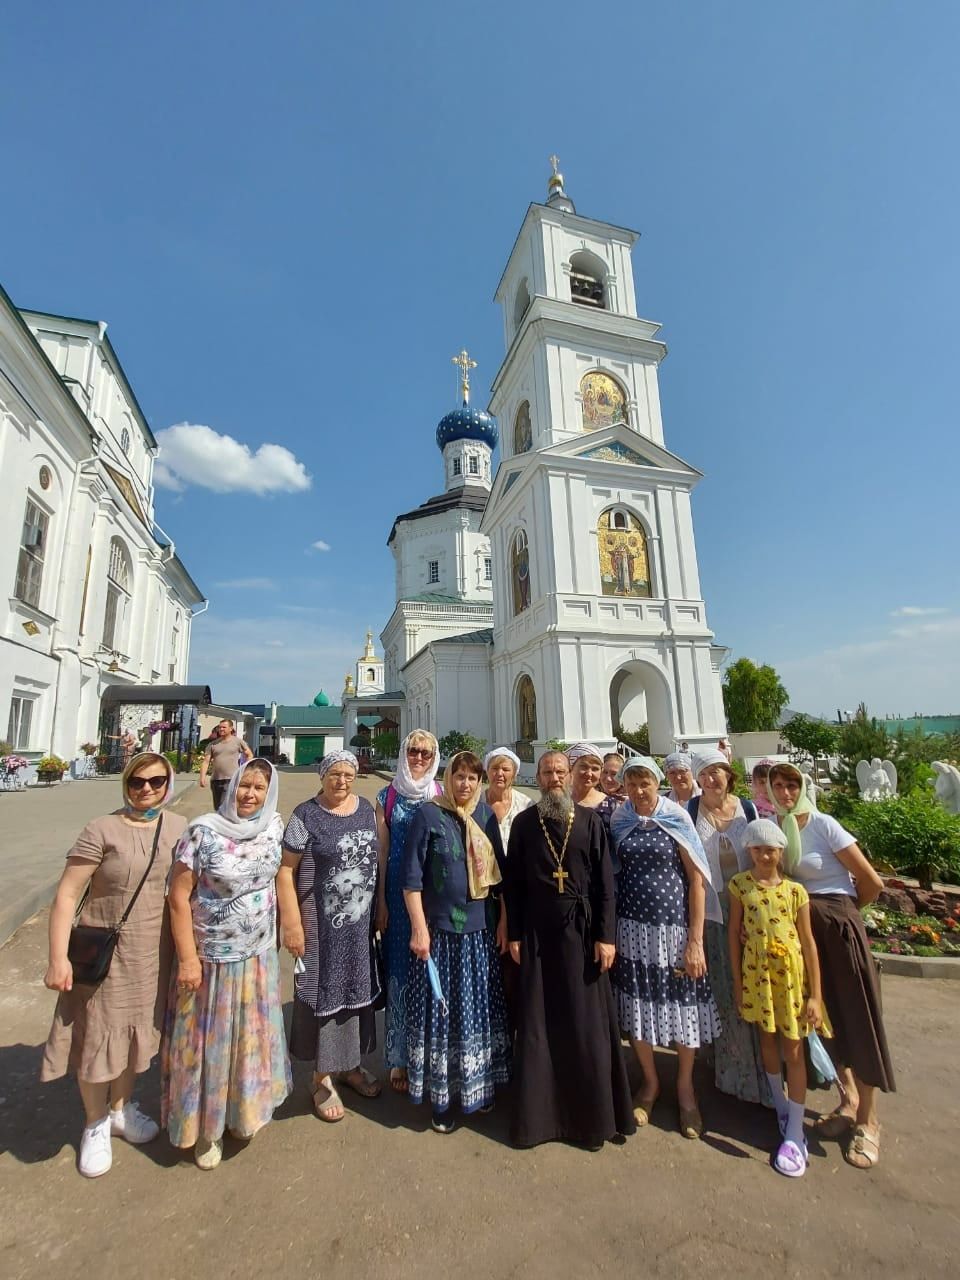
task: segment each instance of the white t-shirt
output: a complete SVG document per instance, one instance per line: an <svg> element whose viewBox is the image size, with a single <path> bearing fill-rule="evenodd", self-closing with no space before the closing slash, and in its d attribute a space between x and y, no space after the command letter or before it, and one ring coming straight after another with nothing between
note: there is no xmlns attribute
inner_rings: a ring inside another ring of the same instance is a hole
<svg viewBox="0 0 960 1280"><path fill-rule="evenodd" d="M832 816L817 811L811 813L800 834L802 854L800 863L792 876L805 887L810 895L841 894L856 897L854 882L850 874L835 855L839 851L856 843L856 837L844 829Z"/></svg>

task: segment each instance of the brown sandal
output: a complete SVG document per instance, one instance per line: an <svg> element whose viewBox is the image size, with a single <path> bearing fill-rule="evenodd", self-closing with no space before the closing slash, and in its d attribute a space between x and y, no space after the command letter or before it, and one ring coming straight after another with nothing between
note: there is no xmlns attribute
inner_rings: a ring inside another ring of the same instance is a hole
<svg viewBox="0 0 960 1280"><path fill-rule="evenodd" d="M834 1111L820 1117L815 1123L815 1131L819 1136L829 1139L840 1138L847 1134L855 1125L855 1117L838 1106Z"/></svg>
<svg viewBox="0 0 960 1280"><path fill-rule="evenodd" d="M338 1083L350 1089L362 1097L367 1099L378 1097L383 1089L379 1080L371 1073L361 1066L350 1072L340 1073L338 1077Z"/></svg>
<svg viewBox="0 0 960 1280"><path fill-rule="evenodd" d="M864 1170L872 1168L879 1162L880 1136L880 1126L872 1133L864 1125L857 1125L854 1129L852 1138L844 1153L844 1158L852 1167Z"/></svg>
<svg viewBox="0 0 960 1280"><path fill-rule="evenodd" d="M333 1085L332 1078L328 1075L318 1081L312 1092L313 1103L316 1116L327 1123L335 1123L341 1121L345 1115L345 1111L342 1100ZM327 1096L321 1100L318 1096L321 1088L327 1091ZM336 1108L340 1108L340 1115L334 1115L329 1113Z"/></svg>
<svg viewBox="0 0 960 1280"><path fill-rule="evenodd" d="M683 1137L692 1140L701 1138L703 1131L703 1121L697 1105L689 1109L680 1106L679 1111L679 1128Z"/></svg>

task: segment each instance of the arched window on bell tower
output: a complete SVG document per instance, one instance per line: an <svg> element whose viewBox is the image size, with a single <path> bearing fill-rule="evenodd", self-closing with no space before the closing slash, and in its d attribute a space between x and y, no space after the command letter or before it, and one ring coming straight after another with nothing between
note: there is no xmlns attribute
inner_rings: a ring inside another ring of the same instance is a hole
<svg viewBox="0 0 960 1280"><path fill-rule="evenodd" d="M514 299L513 321L515 330L519 329L522 320L530 304L531 299L528 286L527 279L523 278L518 287Z"/></svg>
<svg viewBox="0 0 960 1280"><path fill-rule="evenodd" d="M529 548L526 532L521 528L514 536L511 559L511 570L513 605L514 616L529 608L531 601L531 585Z"/></svg>
<svg viewBox="0 0 960 1280"><path fill-rule="evenodd" d="M606 266L599 257L588 250L581 250L571 255L569 274L570 280L571 300L576 303L599 309L607 309Z"/></svg>
<svg viewBox="0 0 960 1280"><path fill-rule="evenodd" d="M532 449L532 426L529 401L524 400L517 409L514 421L514 454L522 454Z"/></svg>

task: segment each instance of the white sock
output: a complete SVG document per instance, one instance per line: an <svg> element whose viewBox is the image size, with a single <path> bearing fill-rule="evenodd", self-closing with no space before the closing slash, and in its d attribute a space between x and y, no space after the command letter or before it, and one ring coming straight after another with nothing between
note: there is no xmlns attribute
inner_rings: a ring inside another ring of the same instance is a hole
<svg viewBox="0 0 960 1280"><path fill-rule="evenodd" d="M781 1075L767 1072L766 1076L769 1083L778 1120L782 1124L786 1121L789 1113L787 1099L784 1092Z"/></svg>
<svg viewBox="0 0 960 1280"><path fill-rule="evenodd" d="M803 1130L804 1104L788 1100L788 1106L789 1112L785 1137L794 1143L802 1150L805 1142Z"/></svg>

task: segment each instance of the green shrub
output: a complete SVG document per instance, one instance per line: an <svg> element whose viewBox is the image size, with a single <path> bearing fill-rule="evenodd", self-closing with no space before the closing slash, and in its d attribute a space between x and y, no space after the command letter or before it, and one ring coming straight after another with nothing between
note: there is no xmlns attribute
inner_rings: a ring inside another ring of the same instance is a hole
<svg viewBox="0 0 960 1280"><path fill-rule="evenodd" d="M458 731L451 731L438 741L442 756L448 759L459 752L468 751L478 756L483 757L486 740L471 734Z"/></svg>
<svg viewBox="0 0 960 1280"><path fill-rule="evenodd" d="M929 888L935 878L960 884L960 817L948 813L928 795L914 793L871 803L859 801L853 805L849 825L872 860L889 864L902 874L917 877L923 887Z"/></svg>

